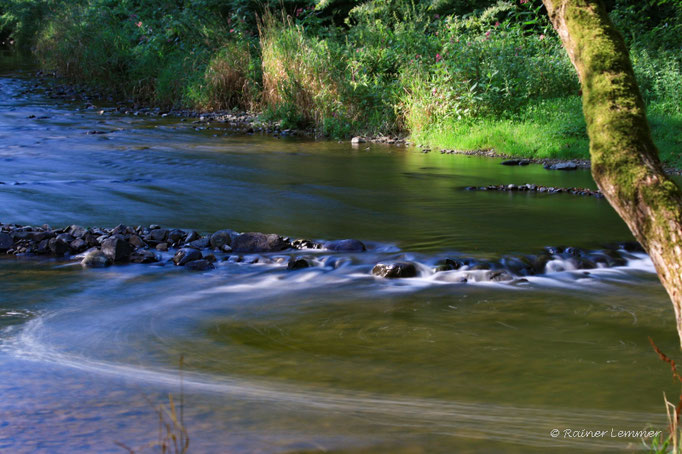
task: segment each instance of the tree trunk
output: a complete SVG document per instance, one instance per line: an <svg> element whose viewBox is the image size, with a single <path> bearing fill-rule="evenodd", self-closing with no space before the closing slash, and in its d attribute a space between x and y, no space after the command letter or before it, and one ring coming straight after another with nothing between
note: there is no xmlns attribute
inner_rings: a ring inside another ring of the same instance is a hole
<svg viewBox="0 0 682 454"><path fill-rule="evenodd" d="M658 156L658 151L652 140L643 101L637 85L625 42L610 20L601 0L543 0L551 21L558 33L579 76L583 94L583 107L589 139L593 178L610 203L651 257L661 281L673 303L678 333L682 347L682 193L676 184L665 174Z"/></svg>

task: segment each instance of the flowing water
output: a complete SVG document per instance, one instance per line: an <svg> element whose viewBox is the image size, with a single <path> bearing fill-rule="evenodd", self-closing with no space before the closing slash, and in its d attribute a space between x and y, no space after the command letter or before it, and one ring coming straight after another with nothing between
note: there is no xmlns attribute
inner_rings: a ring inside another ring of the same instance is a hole
<svg viewBox="0 0 682 454"><path fill-rule="evenodd" d="M4 257L0 259L0 452L16 453L125 452L116 442L139 448L157 439L156 405L166 402L168 393L184 397L184 415L194 453L300 453L605 452L642 447L640 438L612 437L610 431L665 427L663 391L674 398L678 390L647 342L650 335L664 351L677 351L672 309L647 257L633 254L627 266L586 271L559 270L513 283L462 283L427 271L438 259L461 255L483 260L536 253L546 246L566 245L596 250L606 243L633 239L605 200L567 195L463 191L466 186L505 183L595 187L588 172L551 173L538 166L510 168L486 158L422 153L408 148L234 135L220 124L200 125L174 118L149 118L83 108L83 103L52 99L33 87L32 72L11 59L4 59L0 79L0 222L60 226L72 224L100 226L159 224L209 233L221 228L269 232L314 239L358 238L369 246L363 254L315 252L317 266L293 272L276 263L222 262L211 272L193 273L167 266L127 265L87 271L71 261ZM395 280L377 279L368 272L379 260L416 260L425 271L419 278ZM609 430L607 436L567 438L563 429Z"/></svg>

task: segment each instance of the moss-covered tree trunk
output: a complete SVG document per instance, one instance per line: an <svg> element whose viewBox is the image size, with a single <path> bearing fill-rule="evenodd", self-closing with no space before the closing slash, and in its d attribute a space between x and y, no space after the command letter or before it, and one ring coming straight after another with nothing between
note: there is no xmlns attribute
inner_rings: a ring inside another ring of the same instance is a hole
<svg viewBox="0 0 682 454"><path fill-rule="evenodd" d="M583 108L589 136L593 178L608 200L649 254L661 280L673 303L678 331L682 347L682 193L675 183L664 174L645 114L645 107L637 85L625 42L610 20L601 0L543 0L551 20L579 76L583 93Z"/></svg>

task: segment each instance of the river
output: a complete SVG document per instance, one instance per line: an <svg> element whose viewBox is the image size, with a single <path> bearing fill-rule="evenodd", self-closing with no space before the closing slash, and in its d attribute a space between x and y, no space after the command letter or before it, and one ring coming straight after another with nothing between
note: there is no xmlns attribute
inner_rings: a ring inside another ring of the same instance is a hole
<svg viewBox="0 0 682 454"><path fill-rule="evenodd" d="M550 172L540 166L502 167L498 159L422 152L411 148L302 139L236 135L219 123L201 125L179 119L125 115L108 108L85 109L82 102L53 99L34 87L33 68L6 57L0 66L0 183L0 223L101 226L158 224L208 233L223 228L328 240L354 238L368 244L368 252L351 254L316 253L317 266L293 272L275 263L220 262L214 271L193 273L172 266L118 265L103 269L83 269L77 262L30 258L0 257L0 452L51 453L125 452L116 442L138 449L157 439L157 405L182 397L192 453L294 453L611 452L642 448L638 437L565 437L562 430L629 430L665 427L664 391L674 401L678 389L646 340L650 335L665 352L678 351L672 307L647 257L633 256L627 266L584 271L558 271L512 283L460 283L433 275L393 280L372 277L371 265L384 260L412 260L427 268L443 258L454 256L486 260L537 253L545 246L570 246L591 249L633 238L605 200L564 194L469 192L464 187L505 183L595 187L588 171Z"/></svg>

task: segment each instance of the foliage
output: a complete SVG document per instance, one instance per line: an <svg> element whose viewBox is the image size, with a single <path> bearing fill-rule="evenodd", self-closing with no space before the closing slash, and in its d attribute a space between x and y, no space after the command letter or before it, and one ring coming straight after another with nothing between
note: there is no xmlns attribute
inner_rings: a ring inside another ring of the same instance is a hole
<svg viewBox="0 0 682 454"><path fill-rule="evenodd" d="M147 0L0 0L1 24L21 45L32 46L42 64L71 79L104 87L140 102L205 110L236 109L261 111L266 119L280 121L287 126L314 126L320 132L337 137L353 134L409 133L416 137L437 137L436 131L499 121L523 122L529 111L558 99L574 99L579 92L575 73L549 24L541 0ZM628 38L637 76L652 113L679 117L682 104L682 63L678 38L682 33L682 2L678 0L608 0L614 18Z"/></svg>

